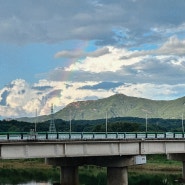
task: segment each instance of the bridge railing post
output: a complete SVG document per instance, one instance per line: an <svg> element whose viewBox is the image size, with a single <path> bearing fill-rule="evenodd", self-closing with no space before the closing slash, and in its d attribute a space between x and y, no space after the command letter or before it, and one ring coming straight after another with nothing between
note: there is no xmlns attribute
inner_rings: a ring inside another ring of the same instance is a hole
<svg viewBox="0 0 185 185"><path fill-rule="evenodd" d="M157 139L157 133L155 133L155 139Z"/></svg>
<svg viewBox="0 0 185 185"><path fill-rule="evenodd" d="M23 133L21 133L21 140L23 140Z"/></svg>
<svg viewBox="0 0 185 185"><path fill-rule="evenodd" d="M138 137L138 133L135 133L136 140Z"/></svg>
<svg viewBox="0 0 185 185"><path fill-rule="evenodd" d="M116 139L118 139L118 135L119 135L117 131L116 135Z"/></svg>

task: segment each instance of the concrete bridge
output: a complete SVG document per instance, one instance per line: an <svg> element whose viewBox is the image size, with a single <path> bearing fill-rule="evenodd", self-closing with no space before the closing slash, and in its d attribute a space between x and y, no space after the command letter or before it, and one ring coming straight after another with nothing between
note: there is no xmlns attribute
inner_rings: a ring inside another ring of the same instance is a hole
<svg viewBox="0 0 185 185"><path fill-rule="evenodd" d="M146 154L166 154L169 159L182 161L183 166L182 177L185 178L185 142L184 133L100 133L37 133L33 134L23 133L0 133L0 158L3 159L37 158L46 158L46 162L49 164L56 165L61 167L61 185L78 185L78 166L81 166L85 164L90 165L90 164L107 167L107 185L128 185L128 172L127 170L128 166L146 164Z"/></svg>

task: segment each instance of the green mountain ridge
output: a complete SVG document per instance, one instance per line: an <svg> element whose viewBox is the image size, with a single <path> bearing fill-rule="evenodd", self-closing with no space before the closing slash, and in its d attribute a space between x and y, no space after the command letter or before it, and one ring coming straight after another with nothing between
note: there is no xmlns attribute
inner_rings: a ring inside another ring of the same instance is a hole
<svg viewBox="0 0 185 185"><path fill-rule="evenodd" d="M147 118L151 118L174 119L182 119L182 115L185 114L185 96L174 100L153 100L142 98L127 96L123 94L116 94L107 98L95 100L81 101L74 102L69 104L61 110L53 114L55 119L62 119L67 121L71 119L72 120L93 120L109 118L124 117L130 117ZM41 116L30 118L25 118L27 117L16 119L19 121L36 122L41 122L46 121L51 119L51 115L44 115L46 116Z"/></svg>

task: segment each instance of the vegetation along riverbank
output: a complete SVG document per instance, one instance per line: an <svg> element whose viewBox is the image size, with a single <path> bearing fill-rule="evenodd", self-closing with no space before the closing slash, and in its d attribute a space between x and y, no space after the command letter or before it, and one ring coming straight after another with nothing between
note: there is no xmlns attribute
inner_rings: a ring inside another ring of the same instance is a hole
<svg viewBox="0 0 185 185"><path fill-rule="evenodd" d="M53 182L59 181L60 177L60 168L56 167L45 164L44 159L21 159L19 160L0 160L0 182L16 184L17 183L23 183L33 179L39 181L43 181L45 180ZM174 161L170 160L167 160L166 155L147 155L147 164L143 165L133 166L129 167L129 178L130 184L134 184L139 175L139 179L145 179L152 175L156 174L168 174L172 175L174 174L178 174L178 178L182 177L181 176L181 172L182 166L181 162ZM91 183L103 185L106 184L106 168L99 167L93 166L84 166L79 168L79 179L81 184L91 185ZM133 179L135 179L133 183ZM149 177L152 178L154 177Z"/></svg>

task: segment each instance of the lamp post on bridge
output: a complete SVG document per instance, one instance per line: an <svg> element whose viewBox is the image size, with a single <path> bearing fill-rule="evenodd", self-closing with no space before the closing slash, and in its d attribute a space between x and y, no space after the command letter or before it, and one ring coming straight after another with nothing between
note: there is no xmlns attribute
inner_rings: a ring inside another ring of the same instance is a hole
<svg viewBox="0 0 185 185"><path fill-rule="evenodd" d="M184 107L185 103L183 104L182 113L182 131L184 134Z"/></svg>
<svg viewBox="0 0 185 185"><path fill-rule="evenodd" d="M145 122L146 126L146 133L148 131L148 127L147 129L148 125L148 117L146 112L146 118L145 116L146 124Z"/></svg>
<svg viewBox="0 0 185 185"><path fill-rule="evenodd" d="M69 116L69 131L71 135L71 111L70 109Z"/></svg>
<svg viewBox="0 0 185 185"><path fill-rule="evenodd" d="M105 127L106 132L106 136L107 136L107 132L108 128L107 129L108 125L108 119L107 121L108 117L107 119L108 115L107 110L106 112L106 129Z"/></svg>
<svg viewBox="0 0 185 185"><path fill-rule="evenodd" d="M145 128L146 130L144 131L148 132L148 113L152 113L151 112L145 109L142 109L143 112L145 112Z"/></svg>
<svg viewBox="0 0 185 185"><path fill-rule="evenodd" d="M184 134L184 126L183 119L184 119L183 116L183 112L182 114L182 131Z"/></svg>
<svg viewBox="0 0 185 185"><path fill-rule="evenodd" d="M35 125L35 130L34 128L36 134L37 128L37 110L36 108L36 112Z"/></svg>

